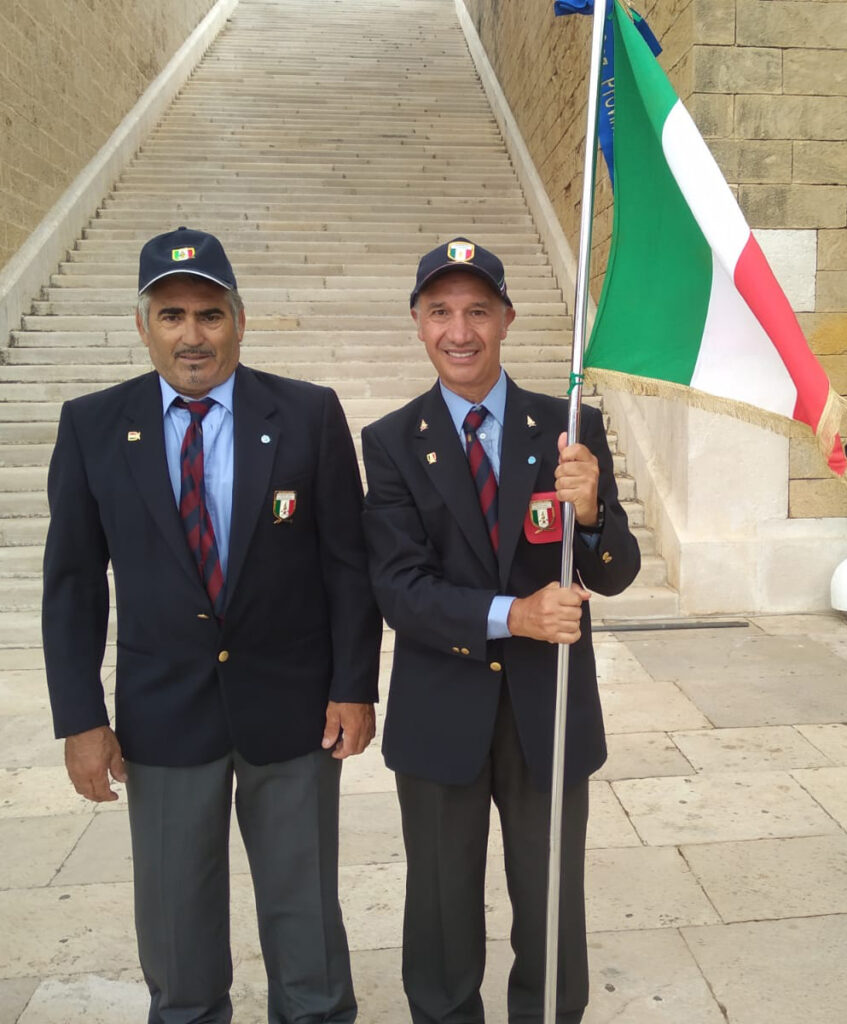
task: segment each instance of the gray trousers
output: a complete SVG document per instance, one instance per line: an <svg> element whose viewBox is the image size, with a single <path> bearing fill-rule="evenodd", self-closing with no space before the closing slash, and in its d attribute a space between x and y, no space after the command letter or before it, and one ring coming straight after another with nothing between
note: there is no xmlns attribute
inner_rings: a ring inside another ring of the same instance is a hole
<svg viewBox="0 0 847 1024"><path fill-rule="evenodd" d="M229 995L232 973L229 934L229 837L233 775L236 780L236 813L248 856L256 900L261 947L268 979L268 1024L350 1024L358 1013L351 983L348 947L337 894L340 763L323 750L287 762L253 767L236 753L209 764L182 768L129 764L127 789L134 867L135 915L140 961L152 997L148 1024L229 1024L233 1017Z"/></svg>
<svg viewBox="0 0 847 1024"><path fill-rule="evenodd" d="M499 810L503 834L506 878L513 914L511 941L515 957L508 984L508 1019L511 1024L542 1024L543 1008L550 796L533 787L522 753L507 689L504 683L491 752L480 776L470 785L444 785L397 773L396 780L402 816L407 862L407 880L403 945L403 978L413 1024L485 1024L480 990L485 964L484 885L491 799ZM588 976L584 902L584 865L588 804L588 780L565 790L560 913L557 1024L579 1024L588 1000Z"/></svg>

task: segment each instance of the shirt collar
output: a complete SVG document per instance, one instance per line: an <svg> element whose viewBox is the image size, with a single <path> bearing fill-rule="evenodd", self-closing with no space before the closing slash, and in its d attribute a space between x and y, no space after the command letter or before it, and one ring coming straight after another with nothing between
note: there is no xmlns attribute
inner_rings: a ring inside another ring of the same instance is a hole
<svg viewBox="0 0 847 1024"><path fill-rule="evenodd" d="M507 387L505 371L501 368L500 375L496 383L482 401L478 403L473 403L458 395L447 387L439 380L441 393L457 432L462 433L463 424L468 411L476 405L484 405L491 416L502 426L504 421Z"/></svg>
<svg viewBox="0 0 847 1024"><path fill-rule="evenodd" d="M233 393L235 377L234 371L227 380L211 390L206 397L212 398L232 414L233 410ZM193 400L186 396L182 396L159 374L163 406L163 416L167 414L175 398L183 397L185 401Z"/></svg>

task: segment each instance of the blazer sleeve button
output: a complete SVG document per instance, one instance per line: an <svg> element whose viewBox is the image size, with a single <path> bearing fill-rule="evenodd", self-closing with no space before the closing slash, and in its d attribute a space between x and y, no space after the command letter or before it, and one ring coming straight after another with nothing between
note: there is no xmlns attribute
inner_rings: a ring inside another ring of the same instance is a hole
<svg viewBox="0 0 847 1024"><path fill-rule="evenodd" d="M462 647L461 650L461 654L466 656L470 654L470 650L466 647Z"/></svg>
<svg viewBox="0 0 847 1024"><path fill-rule="evenodd" d="M221 650L218 655L218 660L220 663L224 663L228 661L230 656L229 652L226 650Z"/></svg>
<svg viewBox="0 0 847 1024"><path fill-rule="evenodd" d="M500 662L496 661L492 661L489 665L490 670L494 672L498 672L502 671L502 666Z"/></svg>

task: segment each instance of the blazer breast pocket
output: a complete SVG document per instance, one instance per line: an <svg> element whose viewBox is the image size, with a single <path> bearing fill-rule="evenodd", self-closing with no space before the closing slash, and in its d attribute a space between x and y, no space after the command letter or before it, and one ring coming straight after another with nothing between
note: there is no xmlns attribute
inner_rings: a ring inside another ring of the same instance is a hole
<svg viewBox="0 0 847 1024"><path fill-rule="evenodd" d="M524 519L524 535L531 544L539 544L561 542L563 535L561 512L561 506L554 492L537 492L532 494Z"/></svg>

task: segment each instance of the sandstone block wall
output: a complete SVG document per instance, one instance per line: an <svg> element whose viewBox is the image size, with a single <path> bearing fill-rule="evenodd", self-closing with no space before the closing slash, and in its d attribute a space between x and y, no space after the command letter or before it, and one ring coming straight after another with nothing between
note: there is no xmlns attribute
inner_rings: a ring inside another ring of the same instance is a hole
<svg viewBox="0 0 847 1024"><path fill-rule="evenodd" d="M214 0L30 0L4 0L0 5L0 267L6 264L57 199L108 138L135 102L214 4Z"/></svg>
<svg viewBox="0 0 847 1024"><path fill-rule="evenodd" d="M798 315L812 345L840 393L847 394L847 0L636 0L634 6L645 16L664 47L660 61L701 130L754 229L812 230L817 235L815 309ZM464 0L568 237L575 247L578 233L590 19L582 16L554 18L551 0ZM847 489L830 477L813 443L797 435L791 441L790 515L799 516L847 516ZM592 292L598 298L612 230L611 189L601 162L596 190Z"/></svg>

